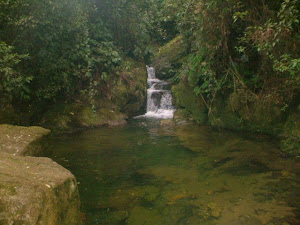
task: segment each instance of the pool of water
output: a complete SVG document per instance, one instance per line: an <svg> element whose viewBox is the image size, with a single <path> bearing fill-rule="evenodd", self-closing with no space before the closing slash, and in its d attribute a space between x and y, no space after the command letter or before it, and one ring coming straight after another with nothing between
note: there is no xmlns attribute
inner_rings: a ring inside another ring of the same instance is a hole
<svg viewBox="0 0 300 225"><path fill-rule="evenodd" d="M208 127L202 127L195 125L184 125L178 126L157 120L142 120L133 120L127 125L123 127L93 129L70 135L54 136L49 139L50 157L68 169L77 177L82 205L82 211L85 215L86 225L179 225L183 224L200 225L263 225L287 225L300 224L299 211L300 199L299 176L299 162L295 159L283 158L280 154L277 141L266 137L233 133L226 131L215 131Z"/></svg>

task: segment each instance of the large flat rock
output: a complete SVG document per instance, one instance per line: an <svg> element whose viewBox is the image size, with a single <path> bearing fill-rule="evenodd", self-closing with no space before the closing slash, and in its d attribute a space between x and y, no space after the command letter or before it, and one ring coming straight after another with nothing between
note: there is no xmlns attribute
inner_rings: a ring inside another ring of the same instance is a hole
<svg viewBox="0 0 300 225"><path fill-rule="evenodd" d="M45 129L40 127L23 127L8 125L0 125L0 152L5 152L14 155L22 156L27 155L34 155L38 153L41 149L40 142L42 138L50 133L50 130Z"/></svg>
<svg viewBox="0 0 300 225"><path fill-rule="evenodd" d="M39 146L39 141L51 131L37 127L32 127L28 128L5 125L0 125L0 225L73 225L82 224L80 212L80 203L76 179L72 173L48 158L24 156L32 153L36 153Z"/></svg>

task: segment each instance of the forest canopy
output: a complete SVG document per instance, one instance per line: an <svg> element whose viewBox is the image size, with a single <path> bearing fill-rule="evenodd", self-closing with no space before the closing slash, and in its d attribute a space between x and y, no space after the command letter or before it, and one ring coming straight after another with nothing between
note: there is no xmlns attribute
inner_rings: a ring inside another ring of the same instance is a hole
<svg viewBox="0 0 300 225"><path fill-rule="evenodd" d="M300 79L300 36L299 14L300 5L299 0L248 0L244 1L236 0L96 0L1 0L0 5L0 86L1 102L8 102L12 104L53 103L60 99L67 99L87 93L92 97L101 94L101 88L123 68L127 67L126 57L143 62L150 62L155 50L177 36L181 36L183 44L181 55L181 66L176 68L174 80L188 79L194 90L196 95L201 95L210 103L218 93L234 92L249 98L264 98L273 101L282 101L288 106L299 93Z"/></svg>

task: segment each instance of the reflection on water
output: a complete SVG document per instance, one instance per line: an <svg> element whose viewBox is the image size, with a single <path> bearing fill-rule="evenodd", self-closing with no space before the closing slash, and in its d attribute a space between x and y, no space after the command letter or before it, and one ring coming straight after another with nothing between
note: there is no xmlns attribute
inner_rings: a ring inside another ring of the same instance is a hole
<svg viewBox="0 0 300 225"><path fill-rule="evenodd" d="M295 160L282 158L275 142L260 136L244 137L236 133L224 132L216 132L207 127L201 127L193 125L185 126L176 126L166 123L161 125L159 120L136 120L124 127L112 128L102 128L86 131L82 133L51 138L50 145L52 152L51 157L74 173L78 179L82 204L82 210L85 214L88 225L179 225L183 224L200 225L293 225L300 224L299 202L300 198L299 179L299 169Z"/></svg>

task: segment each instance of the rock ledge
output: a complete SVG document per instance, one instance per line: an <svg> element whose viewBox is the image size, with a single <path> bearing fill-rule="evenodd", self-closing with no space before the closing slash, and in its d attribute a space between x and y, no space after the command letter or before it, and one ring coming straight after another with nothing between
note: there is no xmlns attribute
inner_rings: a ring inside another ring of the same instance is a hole
<svg viewBox="0 0 300 225"><path fill-rule="evenodd" d="M78 225L82 224L80 213L80 202L76 179L72 173L48 158L43 158L31 157L27 155L38 155L41 151L41 142L44 136L50 133L50 131L39 127L21 127L6 125L0 125L0 225L38 225Z"/></svg>

